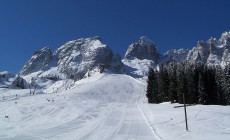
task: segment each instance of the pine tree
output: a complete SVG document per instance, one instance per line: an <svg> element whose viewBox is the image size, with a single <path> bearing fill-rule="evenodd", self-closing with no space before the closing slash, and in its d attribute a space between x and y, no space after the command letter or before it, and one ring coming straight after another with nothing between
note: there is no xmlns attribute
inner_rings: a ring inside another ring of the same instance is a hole
<svg viewBox="0 0 230 140"><path fill-rule="evenodd" d="M169 68L168 72L169 78L169 90L168 88L169 99L171 102L172 103L178 102L177 93L177 80L176 75L177 75L176 71L176 67L177 65L173 62L169 64Z"/></svg>
<svg viewBox="0 0 230 140"><path fill-rule="evenodd" d="M185 78L185 72L184 74L185 70L185 63L183 62L178 65L177 74L177 84L178 82L177 86L178 84L177 89L177 94L178 102L182 104L183 102L183 94L186 94L187 93L186 88L187 90L186 85L187 83L185 82L187 82Z"/></svg>
<svg viewBox="0 0 230 140"><path fill-rule="evenodd" d="M154 103L158 103L162 102L162 101L159 94L159 90L158 75L158 71L156 70L155 69L154 74L153 78L154 76L153 81L153 90L152 94L153 100Z"/></svg>
<svg viewBox="0 0 230 140"><path fill-rule="evenodd" d="M230 65L228 65L227 67L226 65L225 72L225 91L224 96L225 100L224 101L224 105L230 105Z"/></svg>
<svg viewBox="0 0 230 140"><path fill-rule="evenodd" d="M202 63L197 63L199 62L195 63L194 68L193 74L194 73L193 77L194 87L193 86L194 90L192 91L194 91L193 98L193 103L196 103L196 105L199 101L199 94L198 90L199 80L199 74L202 68Z"/></svg>
<svg viewBox="0 0 230 140"><path fill-rule="evenodd" d="M206 78L205 75L206 77L205 72L207 70L202 70L204 71L200 71L199 78L198 90L199 94L199 102L197 103L204 104L208 104L209 103L208 98L206 86L205 82Z"/></svg>
<svg viewBox="0 0 230 140"><path fill-rule="evenodd" d="M185 71L186 69L185 74L185 80L187 81L187 85L186 86L187 90L185 91L187 91L186 96L186 102L192 104L190 103L194 103L195 89L196 91L195 85L196 87L195 81L195 77L194 79L195 75L194 70L194 66L191 64L187 64L186 63L185 68L186 66Z"/></svg>
<svg viewBox="0 0 230 140"><path fill-rule="evenodd" d="M148 99L149 104L150 103L154 103L153 98L153 87L154 73L154 69L150 68L149 70L147 84L147 93L146 95Z"/></svg>
<svg viewBox="0 0 230 140"><path fill-rule="evenodd" d="M224 72L220 66L217 66L216 69L216 73L215 77L216 81L215 81L217 85L217 104L222 105L226 105L227 103L225 102L227 102L225 97L224 95L226 92L226 83L225 78L226 78L224 74Z"/></svg>
<svg viewBox="0 0 230 140"><path fill-rule="evenodd" d="M206 86L207 84L206 90L207 88L208 100L209 101L208 104L217 104L217 90L216 77L215 79L216 72L214 67L208 67L206 73L205 72L207 79L206 81L205 79Z"/></svg>
<svg viewBox="0 0 230 140"><path fill-rule="evenodd" d="M160 99L158 89L158 72L156 70L152 69L149 70L147 85L147 92L146 96L147 96L149 104L150 103L158 103L163 102Z"/></svg>
<svg viewBox="0 0 230 140"><path fill-rule="evenodd" d="M169 101L168 88L169 90L169 79L167 70L165 65L161 64L160 64L159 68L158 79L158 86L159 96L160 100L165 101Z"/></svg>

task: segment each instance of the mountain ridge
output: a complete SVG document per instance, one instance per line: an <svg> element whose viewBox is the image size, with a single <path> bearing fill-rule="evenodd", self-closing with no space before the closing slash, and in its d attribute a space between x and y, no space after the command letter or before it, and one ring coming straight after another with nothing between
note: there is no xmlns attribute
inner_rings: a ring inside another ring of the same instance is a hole
<svg viewBox="0 0 230 140"><path fill-rule="evenodd" d="M52 52L50 48L46 47L34 52L34 53L30 59L23 67L17 76L23 77L27 80L28 84L31 77L46 77L49 79L57 79L57 77L63 79L71 79L78 80L91 75L105 69L108 72L124 74L130 75L133 77L138 78L147 76L149 67L155 68L161 63L179 62L184 61L188 61L192 63L196 63L197 61L205 63L209 65L219 65L224 66L230 63L230 31L222 33L221 37L218 39L212 37L206 41L198 41L196 46L191 49L172 49L163 54L159 52L156 44L152 40L145 36L141 36L138 41L129 45L123 59L119 54L115 54L110 48L107 44L104 44L99 36L92 37L86 38L82 38L75 40L69 41L58 48ZM4 83L2 79L2 83Z"/></svg>

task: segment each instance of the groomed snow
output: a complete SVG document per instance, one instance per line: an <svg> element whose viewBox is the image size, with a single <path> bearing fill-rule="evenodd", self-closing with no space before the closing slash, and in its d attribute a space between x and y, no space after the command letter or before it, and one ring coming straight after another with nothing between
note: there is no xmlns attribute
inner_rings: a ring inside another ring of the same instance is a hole
<svg viewBox="0 0 230 140"><path fill-rule="evenodd" d="M189 132L185 131L183 108L174 109L173 106L178 105L169 103L156 105L146 103L145 92L146 84L126 75L106 74L98 74L73 83L73 81L59 81L43 91L43 94L29 95L29 90L9 89L0 89L0 139L9 140L42 140L46 139L57 140L79 140L83 139L90 140L124 140L128 139L143 140L164 140L205 139L209 140L226 139L230 139L230 115L229 106L204 106L200 105L188 107L188 114ZM63 83L70 85L65 90ZM4 117L9 115L9 119ZM57 91L53 89L57 87ZM6 98L3 101L2 97ZM46 92L51 94L44 94Z"/></svg>

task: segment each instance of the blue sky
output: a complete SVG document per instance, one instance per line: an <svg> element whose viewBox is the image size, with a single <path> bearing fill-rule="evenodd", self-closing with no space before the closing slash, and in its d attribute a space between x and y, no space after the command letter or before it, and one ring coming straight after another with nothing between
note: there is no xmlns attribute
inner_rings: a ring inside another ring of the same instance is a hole
<svg viewBox="0 0 230 140"><path fill-rule="evenodd" d="M0 71L6 70L17 73L30 58L35 51L47 46L54 50L63 44L70 40L86 37L97 36L101 36L103 42L109 45L113 51L119 53L123 56L129 44L138 41L139 37L143 35L147 36L156 43L160 52L163 53L170 49L188 48L190 49L194 46L198 40L208 40L211 36L219 38L222 32L230 30L230 0L0 0Z"/></svg>

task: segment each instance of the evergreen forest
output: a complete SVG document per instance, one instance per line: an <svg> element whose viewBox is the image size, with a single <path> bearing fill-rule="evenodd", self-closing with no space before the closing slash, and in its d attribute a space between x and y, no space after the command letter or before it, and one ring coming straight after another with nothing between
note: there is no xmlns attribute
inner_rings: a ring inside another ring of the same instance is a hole
<svg viewBox="0 0 230 140"><path fill-rule="evenodd" d="M167 64L160 64L158 68L154 69L150 68L149 71L147 83L147 94L146 94L149 103L158 103L171 101L169 102L174 103L183 103L183 93L185 97L186 104L193 104L216 105L230 105L230 65L223 68L220 66L212 66L202 63L193 63L193 64L186 62L176 63L172 62Z"/></svg>

